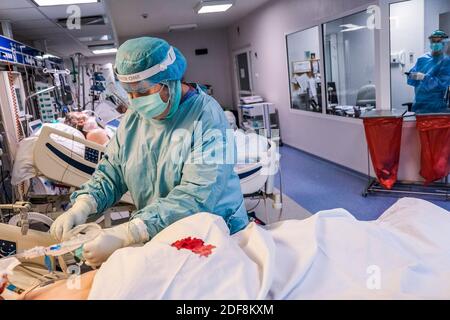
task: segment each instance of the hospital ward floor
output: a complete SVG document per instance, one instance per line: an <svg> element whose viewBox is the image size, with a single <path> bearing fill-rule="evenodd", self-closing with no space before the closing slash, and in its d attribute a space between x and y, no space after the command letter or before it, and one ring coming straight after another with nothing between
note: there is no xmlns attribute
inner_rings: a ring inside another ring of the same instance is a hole
<svg viewBox="0 0 450 320"><path fill-rule="evenodd" d="M362 197L362 192L367 184L367 177L313 156L288 146L284 146L280 148L281 154L282 182L284 197L284 203L282 215L282 220L291 219L304 219L319 211L340 208L346 209L359 220L365 221L376 220L379 216L396 202L400 198L383 195L370 195L366 198ZM278 215L271 207L271 203L269 202L267 215L264 209L262 200L255 211L258 217L264 221L274 222L278 220ZM429 197L422 198L450 211L450 201L437 200ZM279 190L279 180L277 176L276 186Z"/></svg>

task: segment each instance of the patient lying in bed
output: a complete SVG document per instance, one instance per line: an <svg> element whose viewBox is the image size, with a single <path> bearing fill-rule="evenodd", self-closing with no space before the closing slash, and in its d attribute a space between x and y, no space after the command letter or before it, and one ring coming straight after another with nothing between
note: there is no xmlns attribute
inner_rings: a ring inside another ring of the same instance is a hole
<svg viewBox="0 0 450 320"><path fill-rule="evenodd" d="M18 146L12 172L11 183L15 186L35 177L39 174L38 173L35 167L33 150L41 130L39 130L31 136L21 141ZM87 132L82 130L86 120L81 120L77 117L73 117L66 118L66 124L62 123L47 123L43 126L49 126L57 130L65 132L78 138L94 142L100 145L105 145L110 141L106 131L101 128L91 126ZM83 157L85 153L85 146L81 143L75 142L64 137L56 136L51 137L60 145ZM46 181L46 185L52 185L51 181Z"/></svg>
<svg viewBox="0 0 450 320"><path fill-rule="evenodd" d="M96 271L92 271L84 274L79 277L79 287L71 289L67 284L67 280L61 280L47 286L26 291L20 295L19 300L86 300L92 287L92 283L96 273Z"/></svg>
<svg viewBox="0 0 450 320"><path fill-rule="evenodd" d="M324 211L302 221L286 221L275 224L265 229L252 223L244 230L230 237L226 225L220 217L208 214L198 214L179 221L163 231L143 247L118 249L97 272L88 273L82 276L82 290L70 292L62 282L25 295L26 299L203 299L450 299L450 293L450 217L449 212L425 201L405 198L386 211L378 221L360 222L343 209Z"/></svg>
<svg viewBox="0 0 450 320"><path fill-rule="evenodd" d="M101 145L105 145L109 142L109 138L106 131L98 126L95 117L91 116L84 112L71 112L66 115L65 124L70 126L80 131L85 136L87 140L97 143Z"/></svg>

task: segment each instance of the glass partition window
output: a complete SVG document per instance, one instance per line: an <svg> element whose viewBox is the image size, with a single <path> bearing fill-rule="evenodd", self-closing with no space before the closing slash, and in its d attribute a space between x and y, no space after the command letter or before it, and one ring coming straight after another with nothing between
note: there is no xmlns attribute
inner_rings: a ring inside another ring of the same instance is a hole
<svg viewBox="0 0 450 320"><path fill-rule="evenodd" d="M420 113L431 113L445 111L450 111L449 106L450 94L446 94L450 86L450 68L448 43L441 52L432 53L430 37L436 30L441 30L450 36L450 0L409 0L390 5L390 49L391 58L390 62L391 76L391 103L393 109L408 110ZM420 75L417 79L417 73L424 74L424 79ZM435 42L445 42L436 38Z"/></svg>
<svg viewBox="0 0 450 320"><path fill-rule="evenodd" d="M291 34L286 36L287 47L289 75L291 102L291 109L308 111L322 113L321 79L320 66L320 54L319 27L314 27L309 29Z"/></svg>
<svg viewBox="0 0 450 320"><path fill-rule="evenodd" d="M375 63L375 38L373 28L368 28L368 21L370 21L370 13L365 12L361 12L324 24L324 35L325 69L327 93L327 104L326 109L328 114L350 117L359 117L362 113L376 108L376 87L374 83L375 77L374 67Z"/></svg>

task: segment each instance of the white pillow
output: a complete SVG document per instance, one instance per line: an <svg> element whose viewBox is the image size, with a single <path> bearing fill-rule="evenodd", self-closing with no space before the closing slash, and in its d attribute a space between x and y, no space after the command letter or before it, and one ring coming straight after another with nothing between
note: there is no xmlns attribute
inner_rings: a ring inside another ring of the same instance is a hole
<svg viewBox="0 0 450 320"><path fill-rule="evenodd" d="M35 143L42 130L42 128L35 132L32 136L21 141L18 145L11 175L11 184L15 186L20 184L22 182L37 176L37 172L34 166L34 149ZM82 156L84 156L85 149L83 144L71 140L60 136L51 136L54 141L68 149ZM76 129L68 125L61 123L49 123L42 126L48 126L75 136L82 139L85 139L83 134Z"/></svg>

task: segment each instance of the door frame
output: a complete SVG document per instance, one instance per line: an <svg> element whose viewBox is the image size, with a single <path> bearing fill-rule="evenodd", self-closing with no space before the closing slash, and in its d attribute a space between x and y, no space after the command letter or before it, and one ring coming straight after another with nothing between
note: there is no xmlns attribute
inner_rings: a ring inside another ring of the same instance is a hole
<svg viewBox="0 0 450 320"><path fill-rule="evenodd" d="M235 86L236 98L237 103L239 104L241 95L244 94L252 95L254 91L253 75L252 60L252 54L253 52L251 46L248 46L241 49L233 51L232 53L233 69ZM238 68L237 60L237 56L244 53L247 53L249 78L250 91L240 91L240 74Z"/></svg>

